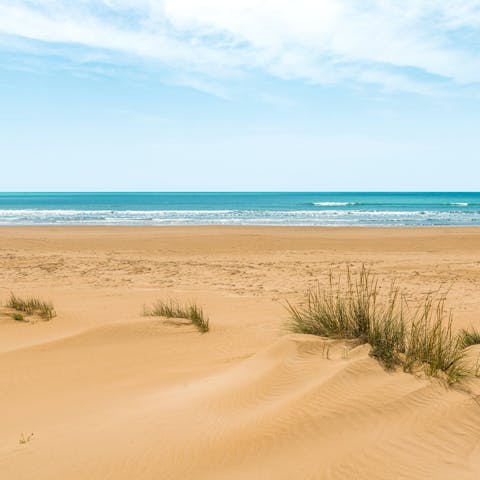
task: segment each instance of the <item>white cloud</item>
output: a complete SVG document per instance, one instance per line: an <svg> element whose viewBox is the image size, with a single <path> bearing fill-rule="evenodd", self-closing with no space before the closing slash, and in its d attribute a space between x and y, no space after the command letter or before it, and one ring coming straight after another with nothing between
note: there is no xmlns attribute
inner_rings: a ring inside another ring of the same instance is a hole
<svg viewBox="0 0 480 480"><path fill-rule="evenodd" d="M41 43L44 54L56 46L65 49L81 46L93 51L98 50L113 63L128 63L136 59L161 65L183 81L190 76L199 85L217 84L225 79L252 71L259 71L285 79L299 79L315 84L346 82L354 84L378 84L389 89L426 92L436 88L438 82L461 85L480 82L480 55L477 47L480 42L480 3L476 0L322 0L80 0L75 2L56 0L0 0L0 29L4 46L18 37Z"/></svg>

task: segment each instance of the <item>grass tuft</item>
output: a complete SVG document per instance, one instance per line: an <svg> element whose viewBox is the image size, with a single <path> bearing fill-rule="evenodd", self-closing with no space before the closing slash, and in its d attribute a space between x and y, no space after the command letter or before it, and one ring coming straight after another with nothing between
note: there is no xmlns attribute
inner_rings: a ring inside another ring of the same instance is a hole
<svg viewBox="0 0 480 480"><path fill-rule="evenodd" d="M409 329L409 339L406 350L406 359L404 367L405 371L412 371L416 365L422 364L426 366L427 375L435 376L445 375L448 383L454 383L467 374L464 365L464 350L459 333L454 333L452 329L452 316L445 313L445 297L436 300L431 295L427 295L422 304L415 314Z"/></svg>
<svg viewBox="0 0 480 480"><path fill-rule="evenodd" d="M466 348L471 346L480 344L480 331L472 328L470 329L464 329L460 331L459 336L460 334L461 343L463 348Z"/></svg>
<svg viewBox="0 0 480 480"><path fill-rule="evenodd" d="M354 277L348 269L345 279L339 278L336 281L331 273L327 287L323 289L319 286L307 293L306 302L296 307L287 302L287 309L290 314L289 330L298 333L304 333L339 339L356 339L361 343L370 343L372 347L372 355L389 369L400 363L400 355L405 349L405 323L403 317L402 300L394 284L390 286L387 303L379 302L380 290L377 277L363 266L360 273Z"/></svg>
<svg viewBox="0 0 480 480"><path fill-rule="evenodd" d="M7 307L24 313L28 315L36 314L40 317L45 320L49 320L55 317L56 313L53 306L50 302L45 302L33 297L29 298L24 298L18 297L12 293L6 305Z"/></svg>
<svg viewBox="0 0 480 480"><path fill-rule="evenodd" d="M15 313L11 315L11 318L17 321L26 321L24 317L21 313Z"/></svg>
<svg viewBox="0 0 480 480"><path fill-rule="evenodd" d="M428 375L444 377L448 383L454 383L469 373L464 366L464 348L471 342L480 343L480 333L472 332L455 334L452 329L452 317L445 314L445 299L431 294L426 296L418 309L412 313L408 308L405 300L393 283L384 295L378 283L378 277L363 266L358 274L352 275L348 270L345 279L339 278L335 282L331 273L326 289L317 288L308 292L304 303L298 306L286 305L290 315L288 326L290 331L340 339L354 339L371 345L371 355L389 370L401 365L409 373L422 366Z"/></svg>
<svg viewBox="0 0 480 480"><path fill-rule="evenodd" d="M144 308L144 315L149 316L161 316L169 318L182 318L190 320L197 328L201 333L205 333L209 331L209 320L205 315L201 307L193 303L182 305L174 300L163 301L159 300L150 308Z"/></svg>
<svg viewBox="0 0 480 480"><path fill-rule="evenodd" d="M354 288L349 273L347 279L347 293L340 292L339 288L340 280L336 285L330 273L328 287L324 291L320 286L307 292L306 301L303 305L296 306L286 303L291 316L290 330L299 333L304 333L335 338L360 338L366 333L363 320L368 313L369 305L372 298L372 286L368 276L362 274L359 279L362 295L354 300L353 295ZM354 311L359 313L358 318Z"/></svg>
<svg viewBox="0 0 480 480"><path fill-rule="evenodd" d="M19 440L19 444L25 444L29 442L33 439L34 434L32 433L28 434L30 435L24 435L23 432L20 436Z"/></svg>

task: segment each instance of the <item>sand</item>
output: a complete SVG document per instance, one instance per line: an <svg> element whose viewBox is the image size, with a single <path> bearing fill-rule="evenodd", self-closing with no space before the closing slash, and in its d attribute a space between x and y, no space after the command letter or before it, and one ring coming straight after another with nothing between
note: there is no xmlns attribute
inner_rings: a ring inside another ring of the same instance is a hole
<svg viewBox="0 0 480 480"><path fill-rule="evenodd" d="M59 315L48 322L24 323L13 320L3 306L0 312L0 479L38 479L364 479L476 479L480 477L480 405L474 394L479 388L474 381L469 391L401 372L386 372L368 353L368 346L355 347L344 359L344 343L285 332L287 314L281 302L299 300L306 288L326 279L329 270L368 264L388 283L393 273L402 289L414 298L443 284L451 286L448 305L453 308L456 326L480 325L480 228L378 229L374 228L126 227L6 227L0 229L0 298L5 302L10 292L52 300ZM202 335L194 327L142 316L143 305L166 296L198 301L210 315L211 332Z"/></svg>

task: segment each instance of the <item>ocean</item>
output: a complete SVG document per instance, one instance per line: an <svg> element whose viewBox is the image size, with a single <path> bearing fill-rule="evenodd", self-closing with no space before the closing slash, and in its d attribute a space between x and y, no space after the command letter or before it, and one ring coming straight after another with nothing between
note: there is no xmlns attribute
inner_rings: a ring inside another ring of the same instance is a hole
<svg viewBox="0 0 480 480"><path fill-rule="evenodd" d="M0 225L246 225L321 226L465 226L480 225L480 193L329 193L323 192L253 193L111 193L0 193Z"/></svg>

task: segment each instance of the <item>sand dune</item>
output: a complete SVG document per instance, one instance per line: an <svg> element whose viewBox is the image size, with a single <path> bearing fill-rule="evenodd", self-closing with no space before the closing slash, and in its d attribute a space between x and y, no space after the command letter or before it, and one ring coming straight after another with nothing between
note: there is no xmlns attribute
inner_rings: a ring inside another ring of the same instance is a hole
<svg viewBox="0 0 480 480"><path fill-rule="evenodd" d="M474 394L480 389L476 381L469 385L471 392L446 387L442 383L399 372L388 373L368 354L370 348L306 335L287 334L282 326L286 316L278 298L296 299L314 277L345 260L355 265L370 259L382 275L396 272L403 287L417 293L453 275L459 280L452 288L451 305L458 311L457 324L475 322L478 307L480 231L463 229L393 231L391 242L382 241L382 230L358 230L359 244L355 243L355 230L308 230L240 229L152 229L88 229L72 235L72 229L5 229L0 237L2 252L2 287L52 298L59 315L49 322L24 324L0 313L0 411L0 478L10 479L231 479L262 478L475 479L480 477L480 406ZM190 325L178 325L141 315L142 305L164 295L199 299L211 315L211 332L201 335ZM43 269L44 262L55 257L55 268ZM35 435L24 444L18 441L31 433ZM473 347L472 358L480 353Z"/></svg>

